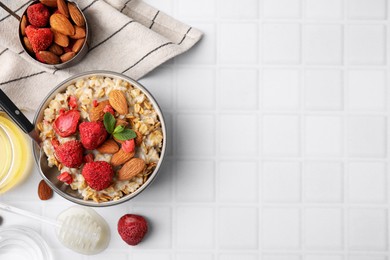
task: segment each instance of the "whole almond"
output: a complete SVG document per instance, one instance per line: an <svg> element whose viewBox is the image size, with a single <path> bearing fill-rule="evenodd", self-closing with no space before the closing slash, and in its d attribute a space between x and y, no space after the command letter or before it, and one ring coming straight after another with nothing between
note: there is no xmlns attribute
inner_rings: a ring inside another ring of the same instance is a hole
<svg viewBox="0 0 390 260"><path fill-rule="evenodd" d="M76 40L76 41L73 46L72 49L72 51L76 53L80 51L84 43L85 38L80 39Z"/></svg>
<svg viewBox="0 0 390 260"><path fill-rule="evenodd" d="M74 29L73 25L71 23L63 14L56 13L50 16L50 25L52 29L65 35L74 35L75 32Z"/></svg>
<svg viewBox="0 0 390 260"><path fill-rule="evenodd" d="M64 51L61 46L60 46L55 43L51 45L48 50L53 53L57 55L58 56L62 55Z"/></svg>
<svg viewBox="0 0 390 260"><path fill-rule="evenodd" d="M109 100L110 104L119 114L126 115L128 112L128 106L125 94L122 91L118 90L114 90L110 92L109 96Z"/></svg>
<svg viewBox="0 0 390 260"><path fill-rule="evenodd" d="M135 138L135 142L137 146L140 146L143 140L143 134L138 131L134 130L135 134L136 132L137 137Z"/></svg>
<svg viewBox="0 0 390 260"><path fill-rule="evenodd" d="M125 163L130 160L130 159L134 157L135 153L135 151L131 152L132 153L127 153L122 150L124 149L119 149L119 151L113 155L110 162L114 167L119 166Z"/></svg>
<svg viewBox="0 0 390 260"><path fill-rule="evenodd" d="M85 26L85 21L83 17L83 16L79 10L74 4L70 3L68 3L69 15L70 13L71 18L76 25L81 27Z"/></svg>
<svg viewBox="0 0 390 260"><path fill-rule="evenodd" d="M103 110L107 104L108 105L109 105L109 101L107 100L103 100L105 101L100 101L96 107L94 107L92 106L91 110L90 108L89 117L90 121L102 121L105 113L104 114Z"/></svg>
<svg viewBox="0 0 390 260"><path fill-rule="evenodd" d="M41 3L49 7L57 7L57 0L40 0Z"/></svg>
<svg viewBox="0 0 390 260"><path fill-rule="evenodd" d="M130 179L144 171L145 167L146 166L144 161L142 159L138 158L133 158L123 165L123 167L119 170L118 175L118 180L122 181L126 180L130 180Z"/></svg>
<svg viewBox="0 0 390 260"><path fill-rule="evenodd" d="M27 26L27 19L26 15L23 15L21 20L20 27L21 33L24 37L26 35L25 30Z"/></svg>
<svg viewBox="0 0 390 260"><path fill-rule="evenodd" d="M58 11L66 17L69 18L69 12L68 7L65 1L63 0L57 0Z"/></svg>
<svg viewBox="0 0 390 260"><path fill-rule="evenodd" d="M62 62L66 62L72 59L76 54L75 52L67 52L60 56L60 58Z"/></svg>
<svg viewBox="0 0 390 260"><path fill-rule="evenodd" d="M71 36L68 36L73 39L78 39L85 38L86 36L86 32L84 28L82 27L76 26L76 25L74 26L75 30L75 34Z"/></svg>
<svg viewBox="0 0 390 260"><path fill-rule="evenodd" d="M32 46L28 38L26 37L23 38L24 42L24 45L26 48L28 52L33 53L34 53Z"/></svg>
<svg viewBox="0 0 390 260"><path fill-rule="evenodd" d="M62 47L68 47L69 43L69 39L68 36L65 35L61 33L54 30L52 30L54 37L54 42L57 44Z"/></svg>
<svg viewBox="0 0 390 260"><path fill-rule="evenodd" d="M117 143L114 140L110 139L105 142L99 147L97 149L100 153L113 154L117 153L119 151L119 147Z"/></svg>
<svg viewBox="0 0 390 260"><path fill-rule="evenodd" d="M39 51L39 53L38 53L40 57L45 63L50 64L59 64L60 62L60 58L56 55L53 53L49 51Z"/></svg>
<svg viewBox="0 0 390 260"><path fill-rule="evenodd" d="M38 186L38 195L41 200L46 200L50 199L53 195L53 191L44 180L41 180Z"/></svg>

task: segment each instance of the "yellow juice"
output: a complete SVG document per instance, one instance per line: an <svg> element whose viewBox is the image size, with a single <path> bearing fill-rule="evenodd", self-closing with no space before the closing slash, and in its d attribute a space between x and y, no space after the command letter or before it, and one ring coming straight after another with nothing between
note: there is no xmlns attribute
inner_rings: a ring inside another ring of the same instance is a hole
<svg viewBox="0 0 390 260"><path fill-rule="evenodd" d="M18 184L27 176L31 169L32 161L32 154L31 145L27 135L20 130L17 125L7 118L5 114L0 112L0 194L4 193Z"/></svg>

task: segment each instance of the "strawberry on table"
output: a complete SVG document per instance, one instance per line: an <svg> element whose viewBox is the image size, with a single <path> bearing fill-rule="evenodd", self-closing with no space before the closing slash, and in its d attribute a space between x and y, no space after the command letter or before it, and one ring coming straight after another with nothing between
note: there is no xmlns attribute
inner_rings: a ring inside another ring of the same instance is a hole
<svg viewBox="0 0 390 260"><path fill-rule="evenodd" d="M118 231L118 232L123 240L128 244L134 246L140 243L148 231L148 224L146 220L141 216L133 214L126 214L119 219L117 227Z"/></svg>
<svg viewBox="0 0 390 260"><path fill-rule="evenodd" d="M53 126L54 129L56 133L62 137L67 137L77 132L77 127L80 117L80 112L77 110L70 110L59 114L61 115L54 121Z"/></svg>

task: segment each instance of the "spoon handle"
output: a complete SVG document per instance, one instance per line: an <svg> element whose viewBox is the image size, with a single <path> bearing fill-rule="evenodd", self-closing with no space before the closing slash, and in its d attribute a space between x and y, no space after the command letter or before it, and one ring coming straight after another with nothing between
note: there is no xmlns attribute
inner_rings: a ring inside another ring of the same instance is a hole
<svg viewBox="0 0 390 260"><path fill-rule="evenodd" d="M19 15L18 15L10 9L3 3L0 1L0 7L2 7L4 9L10 14L20 21L21 19Z"/></svg>

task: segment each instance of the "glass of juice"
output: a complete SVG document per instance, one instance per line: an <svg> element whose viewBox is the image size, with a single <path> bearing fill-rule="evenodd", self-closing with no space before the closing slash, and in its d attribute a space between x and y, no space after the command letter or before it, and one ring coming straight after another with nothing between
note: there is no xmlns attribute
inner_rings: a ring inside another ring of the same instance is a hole
<svg viewBox="0 0 390 260"><path fill-rule="evenodd" d="M22 181L24 180L31 170L32 162L31 142L26 134L24 134L14 122L8 118L6 114L0 111L0 194L2 194L14 187Z"/></svg>

